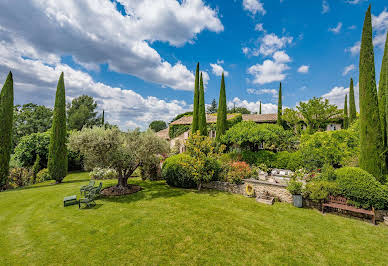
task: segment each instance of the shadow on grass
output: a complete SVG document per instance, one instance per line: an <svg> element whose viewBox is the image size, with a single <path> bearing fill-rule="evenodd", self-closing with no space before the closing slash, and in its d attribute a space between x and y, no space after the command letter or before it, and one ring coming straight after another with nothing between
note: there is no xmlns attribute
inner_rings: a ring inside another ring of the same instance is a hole
<svg viewBox="0 0 388 266"><path fill-rule="evenodd" d="M45 182L45 184L40 184L42 185L37 184L29 186L23 187L21 187L4 191L3 191L4 193L14 191L19 191L32 189L48 187L60 186L62 185L74 183L79 183L88 181L91 179L81 179L77 180L71 180L62 182L58 184L57 185L54 181L49 183Z"/></svg>
<svg viewBox="0 0 388 266"><path fill-rule="evenodd" d="M85 207L80 206L82 207L78 209L80 210L87 210L98 209L102 207L104 205L102 204L96 204L95 206L89 207L85 206Z"/></svg>

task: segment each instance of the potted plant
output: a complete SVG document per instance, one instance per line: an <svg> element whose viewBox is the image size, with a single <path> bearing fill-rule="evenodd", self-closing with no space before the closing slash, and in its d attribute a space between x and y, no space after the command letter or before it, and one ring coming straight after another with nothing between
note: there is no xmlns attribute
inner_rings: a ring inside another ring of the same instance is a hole
<svg viewBox="0 0 388 266"><path fill-rule="evenodd" d="M292 195L293 201L293 205L296 207L300 208L303 206L302 197L301 192L302 194L302 183L295 180L291 180L288 185L287 189Z"/></svg>

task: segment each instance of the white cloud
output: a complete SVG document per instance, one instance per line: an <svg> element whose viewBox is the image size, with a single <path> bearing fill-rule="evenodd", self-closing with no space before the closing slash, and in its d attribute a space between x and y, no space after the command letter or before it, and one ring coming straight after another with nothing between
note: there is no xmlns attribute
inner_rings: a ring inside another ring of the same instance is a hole
<svg viewBox="0 0 388 266"><path fill-rule="evenodd" d="M357 28L356 25L352 25L348 27L349 30L353 30Z"/></svg>
<svg viewBox="0 0 388 266"><path fill-rule="evenodd" d="M330 8L329 4L327 0L323 0L322 3L322 14L328 13L330 9Z"/></svg>
<svg viewBox="0 0 388 266"><path fill-rule="evenodd" d="M277 90L273 89L256 89L248 88L247 91L247 93L252 94L258 95L267 94L271 94L275 97L277 96L278 92Z"/></svg>
<svg viewBox="0 0 388 266"><path fill-rule="evenodd" d="M71 55L74 61L87 68L98 70L99 64L107 64L110 70L135 76L141 79L179 90L193 90L194 76L181 62L171 63L166 61L148 44L157 41L165 42L178 47L188 42L193 42L198 34L205 29L218 33L224 29L216 11L207 6L200 0L183 1L179 2L175 0L149 0L139 1L121 0L120 3L124 5L128 16L124 16L116 10L115 4L110 1L100 0L93 0L39 1L28 0L20 2L16 1L11 5L6 1L0 1L0 39L10 44L21 41L27 49L23 50L23 55L36 59L37 54L57 59L64 55ZM94 23L89 23L92 16ZM174 25L173 31L170 25Z"/></svg>
<svg viewBox="0 0 388 266"><path fill-rule="evenodd" d="M267 34L262 38L261 43L259 50L259 53L265 56L271 55L275 52L283 48L288 44L292 44L293 38L284 36L280 38L276 35L277 34L272 33L271 34Z"/></svg>
<svg viewBox="0 0 388 266"><path fill-rule="evenodd" d="M283 51L278 51L274 53L273 57L276 62L281 63L287 63L291 61L290 57Z"/></svg>
<svg viewBox="0 0 388 266"><path fill-rule="evenodd" d="M349 88L341 87L335 86L337 87L332 88L329 92L321 96L324 98L328 99L331 104L335 104L336 105L340 108L344 108L345 95L349 94ZM356 106L358 109L359 95L359 84L357 83L354 87L355 100ZM349 95L348 97L349 100Z"/></svg>
<svg viewBox="0 0 388 266"><path fill-rule="evenodd" d="M297 71L300 73L303 73L304 74L309 72L309 66L307 65L303 65L299 67Z"/></svg>
<svg viewBox="0 0 388 266"><path fill-rule="evenodd" d="M243 47L242 50L243 54L248 55L250 50L248 47Z"/></svg>
<svg viewBox="0 0 388 266"><path fill-rule="evenodd" d="M223 72L224 74L224 76L228 76L228 71L225 71L223 67L221 65L217 64L210 64L210 65L212 68L212 73L217 76L221 76L222 74Z"/></svg>
<svg viewBox="0 0 388 266"><path fill-rule="evenodd" d="M361 44L360 42L361 41L357 42L351 47L345 49L346 52L350 52L353 56L358 54L360 52L360 48Z"/></svg>
<svg viewBox="0 0 388 266"><path fill-rule="evenodd" d="M229 108L233 108L234 106L239 107L244 107L251 111L252 112L259 112L260 105L260 101L254 102L249 102L246 100L241 100L240 98L236 97L231 101L230 102L229 100L227 104ZM261 104L262 108L262 113L265 114L276 113L277 111L277 105L270 103L263 103Z"/></svg>
<svg viewBox="0 0 388 266"><path fill-rule="evenodd" d="M243 6L244 10L246 10L250 12L251 14L256 15L254 14L259 13L263 15L267 14L266 13L266 11L264 8L263 3L260 2L260 0L243 0Z"/></svg>
<svg viewBox="0 0 388 266"><path fill-rule="evenodd" d="M342 22L339 22L336 27L332 28L329 28L329 32L330 31L334 33L337 34L341 31L343 23L342 25Z"/></svg>
<svg viewBox="0 0 388 266"><path fill-rule="evenodd" d="M255 31L265 32L265 30L263 26L263 23L258 23L260 24L256 24L255 27Z"/></svg>
<svg viewBox="0 0 388 266"><path fill-rule="evenodd" d="M346 3L353 4L358 4L365 1L366 0L349 0L347 1L346 2Z"/></svg>
<svg viewBox="0 0 388 266"><path fill-rule="evenodd" d="M345 76L350 72L354 70L355 69L355 65L353 64L350 65L345 67L342 75Z"/></svg>

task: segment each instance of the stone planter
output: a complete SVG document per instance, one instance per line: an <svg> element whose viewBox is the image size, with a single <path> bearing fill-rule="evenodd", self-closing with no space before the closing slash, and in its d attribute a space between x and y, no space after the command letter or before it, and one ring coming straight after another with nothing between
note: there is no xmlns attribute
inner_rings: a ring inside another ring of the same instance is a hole
<svg viewBox="0 0 388 266"><path fill-rule="evenodd" d="M293 206L300 208L304 207L303 206L303 204L302 195L292 195L293 202Z"/></svg>
<svg viewBox="0 0 388 266"><path fill-rule="evenodd" d="M273 205L274 203L274 199L276 198L272 197L257 197L256 200L256 202L262 203L270 205Z"/></svg>

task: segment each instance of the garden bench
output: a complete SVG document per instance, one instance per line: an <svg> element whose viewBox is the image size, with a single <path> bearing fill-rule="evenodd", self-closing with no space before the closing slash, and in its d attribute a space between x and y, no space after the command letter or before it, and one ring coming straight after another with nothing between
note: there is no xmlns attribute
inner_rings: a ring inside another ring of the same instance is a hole
<svg viewBox="0 0 388 266"><path fill-rule="evenodd" d="M372 216L372 223L375 224L375 211L373 207L372 206L372 210L368 210L354 207L347 204L347 199L343 197L339 197L329 196L326 202L322 204L322 213L324 213L325 207L329 207L339 209L345 210L353 212L366 214Z"/></svg>
<svg viewBox="0 0 388 266"><path fill-rule="evenodd" d="M86 194L86 190L87 191L94 187L95 183L95 180L91 179L93 180L90 180L88 185L85 185L80 188L80 191L81 195L84 194Z"/></svg>
<svg viewBox="0 0 388 266"><path fill-rule="evenodd" d="M65 197L64 198L63 202L64 206L65 207L71 205L77 204L78 203L76 195L74 195Z"/></svg>

